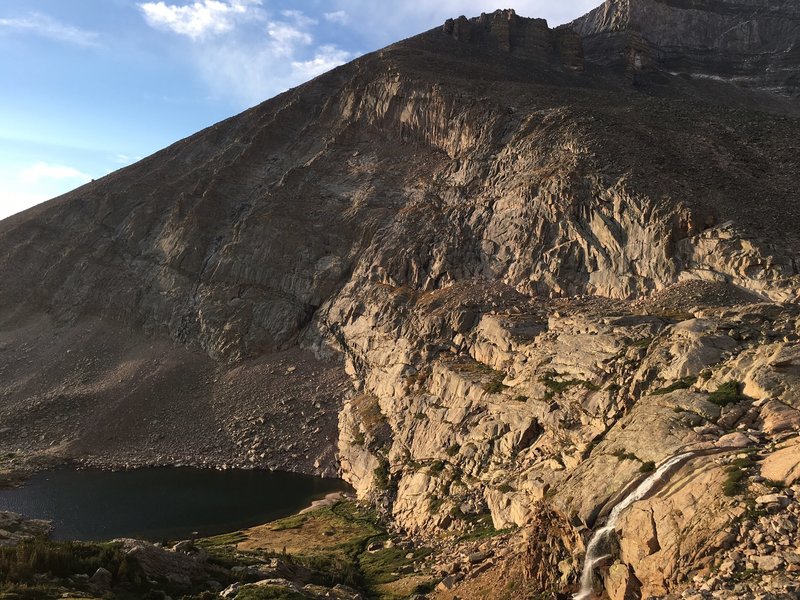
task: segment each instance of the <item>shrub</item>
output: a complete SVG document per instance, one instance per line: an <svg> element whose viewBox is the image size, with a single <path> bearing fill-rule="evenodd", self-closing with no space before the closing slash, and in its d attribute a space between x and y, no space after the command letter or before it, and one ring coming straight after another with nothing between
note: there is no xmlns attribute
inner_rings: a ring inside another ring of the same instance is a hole
<svg viewBox="0 0 800 600"><path fill-rule="evenodd" d="M728 473L726 479L723 483L723 493L727 496L735 496L740 494L743 488L742 481L748 475L739 466L734 466L728 469Z"/></svg>
<svg viewBox="0 0 800 600"><path fill-rule="evenodd" d="M634 453L627 452L624 448L620 448L613 452L613 456L615 456L619 461L626 460L640 460Z"/></svg>
<svg viewBox="0 0 800 600"><path fill-rule="evenodd" d="M49 573L56 577L65 578L77 573L92 573L100 567L104 567L112 573L117 573L122 563L126 558L125 553L120 544L95 544L76 542L53 542L41 539L20 542L15 548L0 548L0 583L29 583L34 574ZM129 573L134 565L128 563L126 567Z"/></svg>
<svg viewBox="0 0 800 600"><path fill-rule="evenodd" d="M665 387L653 390L650 394L653 395L663 395L681 389L688 389L697 382L697 377L685 377Z"/></svg>
<svg viewBox="0 0 800 600"><path fill-rule="evenodd" d="M483 390L489 393L495 394L503 391L509 387L502 383L502 380L498 379L483 384Z"/></svg>
<svg viewBox="0 0 800 600"><path fill-rule="evenodd" d="M728 381L728 382L721 384L717 389L709 395L709 401L719 406L725 406L739 402L747 398L741 393L742 383L735 381Z"/></svg>
<svg viewBox="0 0 800 600"><path fill-rule="evenodd" d="M380 490L388 490L390 481L390 471L388 459L381 457L379 464L373 471L376 487Z"/></svg>
<svg viewBox="0 0 800 600"><path fill-rule="evenodd" d="M647 473L654 472L656 467L655 466L655 462L653 461L647 461L641 464L639 471L642 473Z"/></svg>
<svg viewBox="0 0 800 600"><path fill-rule="evenodd" d="M432 463L429 467L429 472L432 474L437 474L443 471L445 467L445 463L441 460L437 460Z"/></svg>

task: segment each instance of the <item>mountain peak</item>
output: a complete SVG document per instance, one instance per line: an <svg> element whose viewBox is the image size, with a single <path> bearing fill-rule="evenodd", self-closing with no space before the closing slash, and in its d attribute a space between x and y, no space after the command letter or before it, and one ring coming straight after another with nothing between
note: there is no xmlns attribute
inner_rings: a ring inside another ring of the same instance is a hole
<svg viewBox="0 0 800 600"><path fill-rule="evenodd" d="M587 61L607 65L616 64L632 70L658 70L701 78L717 79L792 96L800 95L800 79L797 75L800 58L800 6L796 2L784 0L607 0L601 6L570 24L582 37Z"/></svg>
<svg viewBox="0 0 800 600"><path fill-rule="evenodd" d="M448 19L444 24L441 31L461 42L492 47L526 60L557 62L568 69L579 70L583 68L583 56L579 36L571 27L559 27L552 30L545 19L521 17L512 9L502 9L470 19L462 15L456 19Z"/></svg>

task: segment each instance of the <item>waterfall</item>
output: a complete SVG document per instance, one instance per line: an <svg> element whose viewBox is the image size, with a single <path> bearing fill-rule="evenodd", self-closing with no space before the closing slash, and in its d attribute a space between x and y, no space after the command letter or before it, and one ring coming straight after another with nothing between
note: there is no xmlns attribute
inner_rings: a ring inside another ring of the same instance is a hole
<svg viewBox="0 0 800 600"><path fill-rule="evenodd" d="M628 495L613 508L604 526L594 532L587 547L581 578L581 586L579 592L573 596L573 600L589 600L594 597L593 585L593 572L596 564L610 555L600 553L603 542L610 532L615 529L620 514L633 503L643 498L654 486L660 482L669 469L685 459L693 455L691 451L673 457L664 462L659 468L643 481Z"/></svg>

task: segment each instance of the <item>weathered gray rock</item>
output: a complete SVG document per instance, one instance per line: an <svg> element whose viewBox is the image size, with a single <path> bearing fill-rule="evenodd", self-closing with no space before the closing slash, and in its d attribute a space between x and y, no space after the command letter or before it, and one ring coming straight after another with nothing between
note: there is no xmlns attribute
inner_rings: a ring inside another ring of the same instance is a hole
<svg viewBox="0 0 800 600"><path fill-rule="evenodd" d="M106 591L111 589L113 579L113 575L107 569L100 567L95 572L89 579L89 584L99 591Z"/></svg>
<svg viewBox="0 0 800 600"><path fill-rule="evenodd" d="M800 90L793 74L800 64L796 45L800 28L800 11L795 3L778 0L703 0L699 2L681 2L673 0L607 0L603 5L572 23L583 38L588 61L620 65L632 70L659 69L668 72L735 82L741 85L797 95Z"/></svg>
<svg viewBox="0 0 800 600"><path fill-rule="evenodd" d="M23 541L38 537L47 537L53 529L52 522L44 520L34 520L28 519L19 514L7 511L0 511L0 547L7 546L14 546Z"/></svg>

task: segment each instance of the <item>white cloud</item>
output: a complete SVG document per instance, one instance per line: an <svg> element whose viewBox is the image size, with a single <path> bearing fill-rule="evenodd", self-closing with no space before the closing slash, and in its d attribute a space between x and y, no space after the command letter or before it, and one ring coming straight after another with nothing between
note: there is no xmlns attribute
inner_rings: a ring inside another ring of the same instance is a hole
<svg viewBox="0 0 800 600"><path fill-rule="evenodd" d="M352 58L353 54L330 45L325 45L315 49L312 57L306 60L298 57L294 51L288 56L282 56L273 43L254 48L245 44L232 43L211 49L206 49L199 66L210 87L246 106L252 106L341 64Z"/></svg>
<svg viewBox="0 0 800 600"><path fill-rule="evenodd" d="M131 156L124 154L120 153L112 157L112 160L116 163L122 165L128 165L132 163L136 162L142 159L142 156Z"/></svg>
<svg viewBox="0 0 800 600"><path fill-rule="evenodd" d="M299 27L305 28L314 25L319 24L317 20L309 17L299 10L283 10L281 15L294 21L295 24Z"/></svg>
<svg viewBox="0 0 800 600"><path fill-rule="evenodd" d="M343 25L347 25L350 21L348 13L343 10L337 11L324 13L323 18L329 22Z"/></svg>
<svg viewBox="0 0 800 600"><path fill-rule="evenodd" d="M72 167L61 165L52 165L41 161L22 171L19 176L20 180L26 183L36 183L42 180L48 179L61 180L76 180L84 183L91 180L91 176Z"/></svg>
<svg viewBox="0 0 800 600"><path fill-rule="evenodd" d="M22 32L29 32L42 37L86 47L94 47L99 46L99 34L59 22L44 14L34 12L25 17L19 18L6 18L0 19L0 29Z"/></svg>
<svg viewBox="0 0 800 600"><path fill-rule="evenodd" d="M193 46L191 57L195 66L217 96L233 99L237 104L250 106L320 74L349 60L356 54L330 44L314 45L316 28L320 22L300 10L283 10L270 20L260 8L255 19L236 20L241 13L233 13L230 9L237 8L246 12L254 7L256 3L239 0L205 0L186 6L167 6L164 2L141 4L150 25L155 25L152 15L157 15L160 25L188 36L195 40L203 38L205 43ZM208 9L222 16L222 23L208 24Z"/></svg>
<svg viewBox="0 0 800 600"><path fill-rule="evenodd" d="M304 61L293 61L292 63L295 73L304 78L309 79L317 76L345 63L353 58L354 54L331 45L323 45L317 49L315 56L312 59Z"/></svg>
<svg viewBox="0 0 800 600"><path fill-rule="evenodd" d="M3 219L47 200L52 196L44 194L29 193L17 191L12 189L4 189L0 186L0 219Z"/></svg>
<svg viewBox="0 0 800 600"><path fill-rule="evenodd" d="M92 177L76 168L59 164L54 164L43 162L38 162L26 167L3 168L0 172L0 219L2 219L71 190L90 181Z"/></svg>
<svg viewBox="0 0 800 600"><path fill-rule="evenodd" d="M311 34L285 22L270 22L267 27L267 32L269 37L272 41L272 46L277 56L291 56L298 45L310 45L313 41Z"/></svg>
<svg viewBox="0 0 800 600"><path fill-rule="evenodd" d="M168 4L163 1L138 4L143 13L148 24L155 28L168 29L174 32L188 37L194 40L228 32L234 29L237 18L259 16L257 7L261 4L261 0L202 0L186 5L180 5Z"/></svg>

